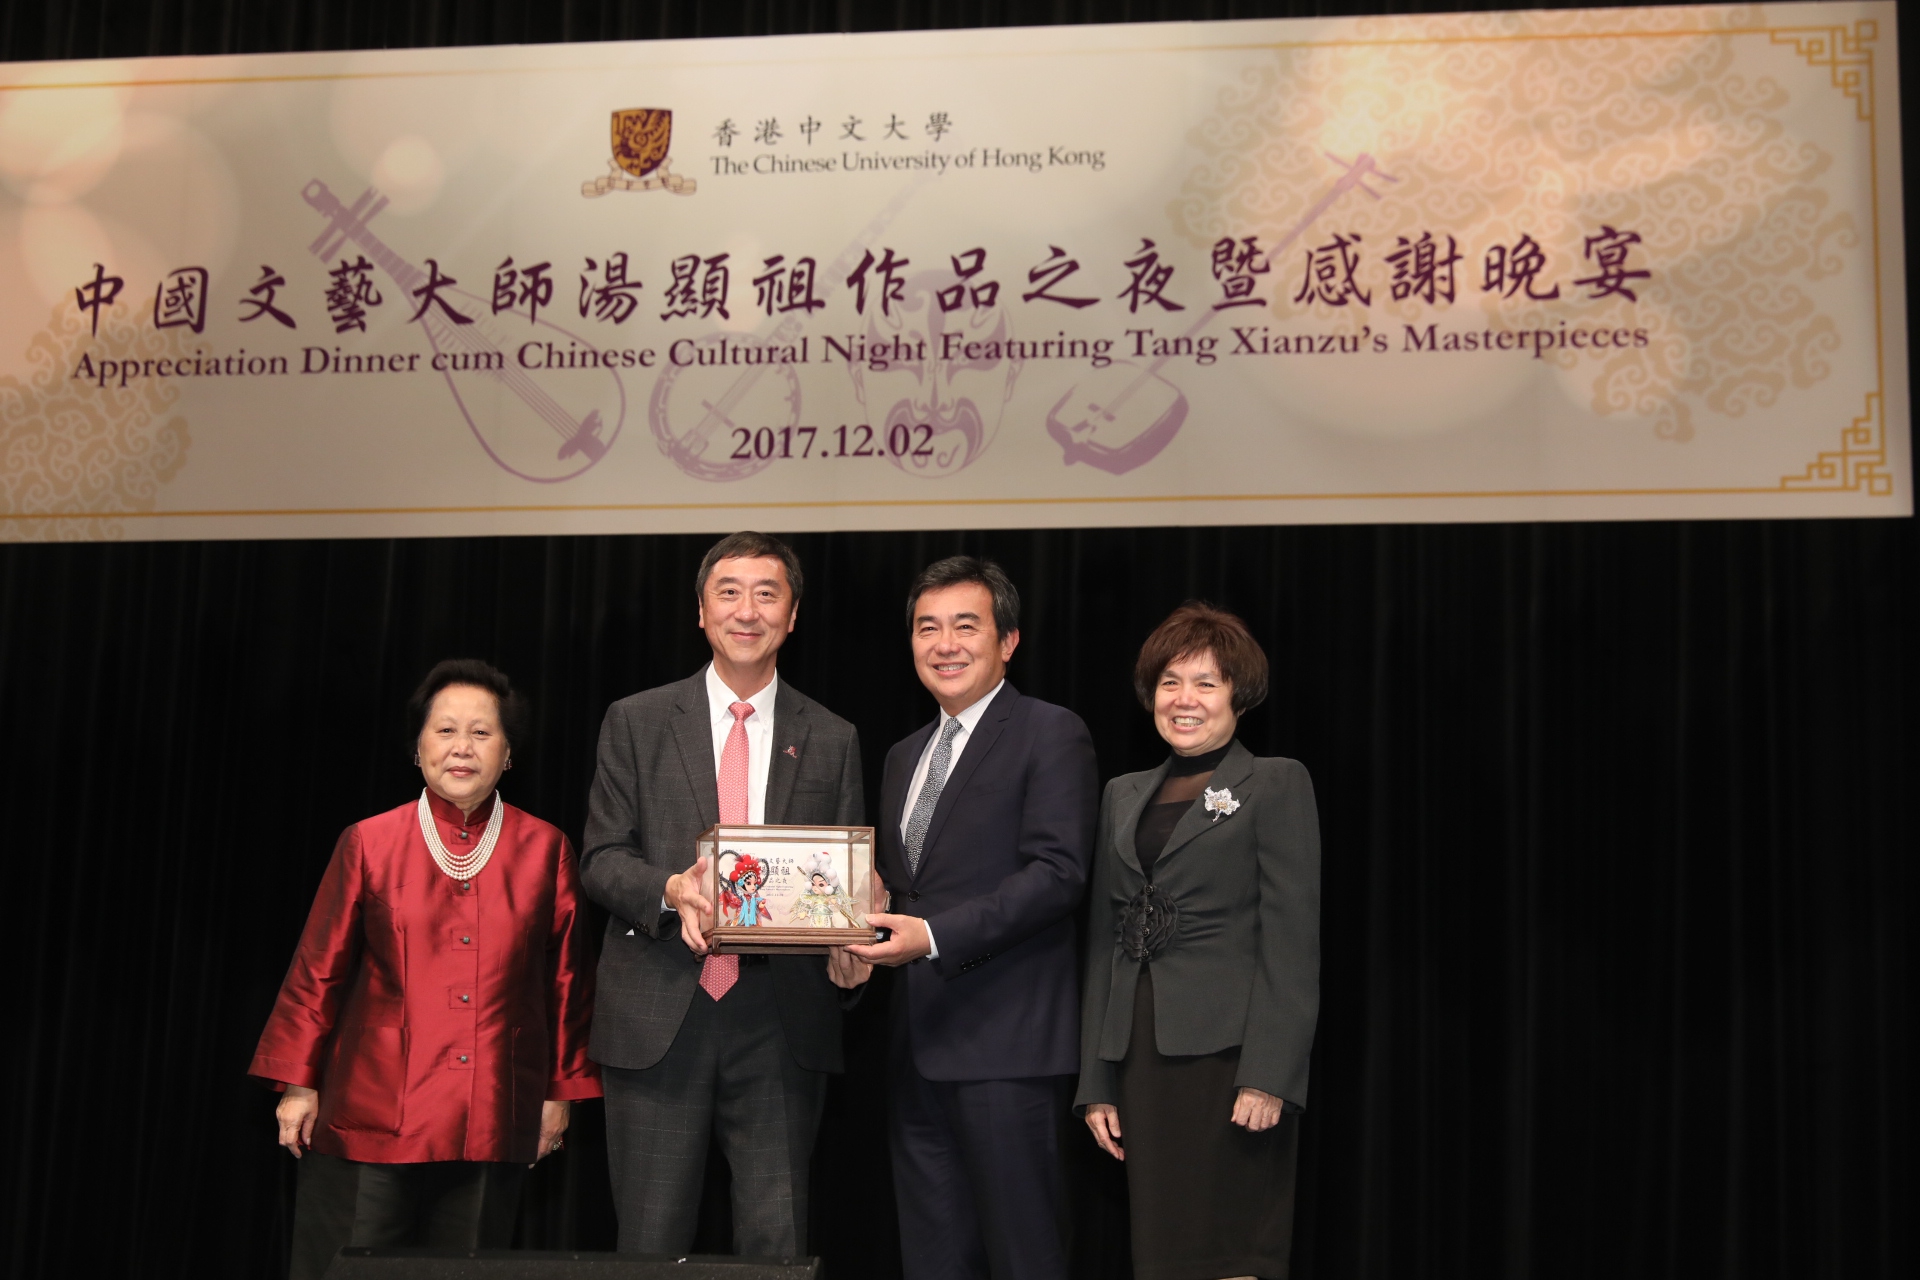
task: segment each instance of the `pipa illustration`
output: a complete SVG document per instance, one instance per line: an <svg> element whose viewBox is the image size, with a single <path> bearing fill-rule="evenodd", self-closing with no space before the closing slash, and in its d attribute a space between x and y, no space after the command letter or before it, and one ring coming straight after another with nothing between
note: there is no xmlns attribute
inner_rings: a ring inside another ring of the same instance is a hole
<svg viewBox="0 0 1920 1280"><path fill-rule="evenodd" d="M457 408L488 455L505 470L530 481L549 483L577 477L604 457L625 422L626 390L616 371L604 369L532 370L521 367L515 353L530 340L590 348L595 345L543 317L522 328L516 315L511 332L504 332L487 299L459 288L445 288L442 295L460 299L473 324L454 324L432 305L417 320L435 353L449 355L443 376ZM427 284L428 272L400 257L367 227L389 201L370 188L347 207L317 178L302 189L305 202L327 219L327 227L309 248L322 261L331 262L346 244L352 242L400 288L398 303L412 307L413 291Z"/></svg>

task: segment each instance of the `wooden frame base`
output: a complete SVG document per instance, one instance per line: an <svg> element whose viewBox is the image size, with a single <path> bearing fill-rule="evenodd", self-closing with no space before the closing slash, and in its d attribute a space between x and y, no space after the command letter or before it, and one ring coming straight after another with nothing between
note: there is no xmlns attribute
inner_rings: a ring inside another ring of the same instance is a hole
<svg viewBox="0 0 1920 1280"><path fill-rule="evenodd" d="M709 931L705 936L711 950L717 954L825 954L834 947L852 944L871 944L878 940L878 932L873 929L840 928L834 929L726 926Z"/></svg>

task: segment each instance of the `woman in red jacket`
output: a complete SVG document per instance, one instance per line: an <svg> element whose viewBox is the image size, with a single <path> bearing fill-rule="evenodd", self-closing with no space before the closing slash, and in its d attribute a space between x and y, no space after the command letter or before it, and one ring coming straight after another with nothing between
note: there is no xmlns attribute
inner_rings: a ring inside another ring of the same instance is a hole
<svg viewBox="0 0 1920 1280"><path fill-rule="evenodd" d="M571 1100L601 1096L597 1067L587 1058L593 968L585 961L576 857L557 828L505 804L494 788L510 761L522 707L506 676L482 661L452 659L435 667L408 703L425 787L418 800L355 824L341 835L248 1073L285 1087L277 1112L281 1144L302 1161L295 1215L292 1280L318 1280L341 1246L411 1246L468 1249L509 1245L524 1170L562 1145Z"/></svg>

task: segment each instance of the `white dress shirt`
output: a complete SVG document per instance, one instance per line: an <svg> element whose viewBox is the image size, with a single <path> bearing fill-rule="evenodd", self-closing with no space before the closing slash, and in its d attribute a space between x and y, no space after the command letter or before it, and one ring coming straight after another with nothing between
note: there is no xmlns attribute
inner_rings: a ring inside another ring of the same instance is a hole
<svg viewBox="0 0 1920 1280"><path fill-rule="evenodd" d="M748 823L757 825L765 823L765 807L773 739L773 723L778 681L777 673L765 687L746 700L755 708L743 721L748 741ZM742 700L719 678L710 662L704 673L709 706L716 781L720 772L726 742L735 723L730 704ZM663 914L674 910L663 895L661 906Z"/></svg>
<svg viewBox="0 0 1920 1280"><path fill-rule="evenodd" d="M758 825L766 823L765 806L773 741L773 723L778 680L777 673L765 687L749 698L741 699L720 679L710 662L704 674L709 704L716 780L719 775L726 742L735 722L730 706L733 702L746 701L755 709L744 720L748 746L748 823Z"/></svg>
<svg viewBox="0 0 1920 1280"><path fill-rule="evenodd" d="M956 715L948 715L943 709L934 731L922 753L910 782L900 823L900 829L903 840L916 802L925 784L933 753L950 721L958 721L961 727L952 742L946 780L950 782L963 752L990 703L1005 685L1004 677L991 691ZM927 931L931 949L928 959L939 959L939 952L929 924Z"/></svg>

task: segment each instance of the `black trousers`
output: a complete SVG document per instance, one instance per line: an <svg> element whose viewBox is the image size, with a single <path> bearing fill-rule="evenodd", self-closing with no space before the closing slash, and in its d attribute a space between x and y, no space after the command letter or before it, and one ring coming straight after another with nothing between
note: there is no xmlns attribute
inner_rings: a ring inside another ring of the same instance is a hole
<svg viewBox="0 0 1920 1280"><path fill-rule="evenodd" d="M451 1161L410 1164L381 1164L357 1162L308 1150L300 1160L289 1280L321 1280L341 1247L418 1247L448 1249L510 1248L526 1167L511 1163Z"/></svg>
<svg viewBox="0 0 1920 1280"><path fill-rule="evenodd" d="M913 1063L905 1000L897 998L893 1006L889 1078L890 1139L906 1280L1065 1280L1064 1204L1059 1137L1072 1086L1071 1076L939 1082L922 1077Z"/></svg>
<svg viewBox="0 0 1920 1280"><path fill-rule="evenodd" d="M718 1001L697 989L678 1032L662 1061L641 1070L602 1065L610 1169L622 1252L686 1254L693 1246L710 1140L716 1136L730 1169L735 1253L789 1258L806 1254L810 1163L825 1096L825 1074L800 1067L787 1044L774 997L771 969L758 956L743 957L737 984Z"/></svg>

